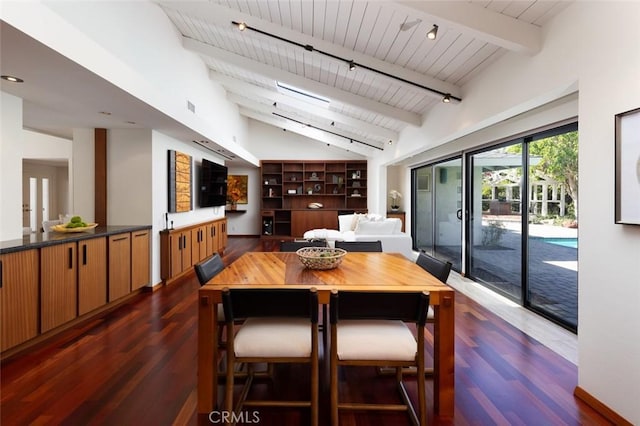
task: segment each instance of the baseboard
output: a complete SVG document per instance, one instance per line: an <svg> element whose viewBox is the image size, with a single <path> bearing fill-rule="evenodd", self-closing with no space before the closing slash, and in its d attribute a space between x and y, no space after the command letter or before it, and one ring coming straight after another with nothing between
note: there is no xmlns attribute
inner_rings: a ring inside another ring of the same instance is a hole
<svg viewBox="0 0 640 426"><path fill-rule="evenodd" d="M614 424L619 425L632 426L632 423L628 421L621 416L606 405L597 399L592 395L577 385L574 391L574 396L582 401L590 407L606 418Z"/></svg>

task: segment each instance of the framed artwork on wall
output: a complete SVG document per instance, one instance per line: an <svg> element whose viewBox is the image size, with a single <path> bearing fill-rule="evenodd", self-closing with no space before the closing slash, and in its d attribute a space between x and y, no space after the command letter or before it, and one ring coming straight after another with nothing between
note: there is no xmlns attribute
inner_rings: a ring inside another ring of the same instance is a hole
<svg viewBox="0 0 640 426"><path fill-rule="evenodd" d="M172 213L180 212L184 212L192 210L193 204L193 198L191 193L192 183L192 165L191 156L174 150L169 150L168 161L168 211Z"/></svg>
<svg viewBox="0 0 640 426"><path fill-rule="evenodd" d="M228 175L227 180L227 197L231 203L240 204L248 204L248 175Z"/></svg>
<svg viewBox="0 0 640 426"><path fill-rule="evenodd" d="M615 224L623 224L640 225L640 108L632 110L615 115Z"/></svg>

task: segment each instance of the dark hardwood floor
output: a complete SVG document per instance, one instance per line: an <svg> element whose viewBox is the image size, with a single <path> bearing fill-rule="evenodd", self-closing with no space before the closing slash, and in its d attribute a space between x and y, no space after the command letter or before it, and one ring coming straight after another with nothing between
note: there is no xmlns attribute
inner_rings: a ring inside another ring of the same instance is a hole
<svg viewBox="0 0 640 426"><path fill-rule="evenodd" d="M68 330L26 353L3 362L1 368L1 425L47 424L82 425L196 425L197 278L193 278L150 293L144 293L120 308L82 326ZM458 292L456 298L456 406L454 419L433 418L432 381L427 382L429 423L439 425L593 425L609 424L606 420L572 395L577 382L577 370L575 366ZM354 399L395 401L397 397L392 377L380 377L372 368L344 370L343 393ZM284 396L307 394L306 370L302 366L286 367L276 369L275 381L258 385L256 392L275 392ZM308 416L307 410L265 409L259 413L259 425L304 425ZM399 425L410 424L405 414L341 414L341 425ZM244 252L263 249L257 238L231 238L223 260L228 264ZM321 425L329 424L328 391L322 389ZM416 397L414 381L409 388L411 396ZM433 341L428 334L428 346Z"/></svg>

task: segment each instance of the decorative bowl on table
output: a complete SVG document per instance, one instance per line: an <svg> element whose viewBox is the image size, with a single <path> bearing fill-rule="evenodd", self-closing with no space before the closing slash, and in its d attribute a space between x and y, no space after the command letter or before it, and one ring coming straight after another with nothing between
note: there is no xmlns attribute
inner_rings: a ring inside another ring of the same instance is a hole
<svg viewBox="0 0 640 426"><path fill-rule="evenodd" d="M319 270L333 269L339 266L347 252L343 249L326 247L304 247L299 249L296 253L302 264L307 268Z"/></svg>
<svg viewBox="0 0 640 426"><path fill-rule="evenodd" d="M67 224L62 224L53 226L50 228L54 231L64 233L71 233L84 232L95 228L99 225L96 223L88 223L87 226L81 227L67 227Z"/></svg>

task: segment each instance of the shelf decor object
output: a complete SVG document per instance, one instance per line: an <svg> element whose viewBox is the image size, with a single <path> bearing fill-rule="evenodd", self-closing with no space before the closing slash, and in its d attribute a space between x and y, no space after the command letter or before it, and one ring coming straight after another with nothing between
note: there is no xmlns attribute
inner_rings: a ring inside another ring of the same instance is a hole
<svg viewBox="0 0 640 426"><path fill-rule="evenodd" d="M623 224L640 225L640 108L632 110L615 115L615 224Z"/></svg>

